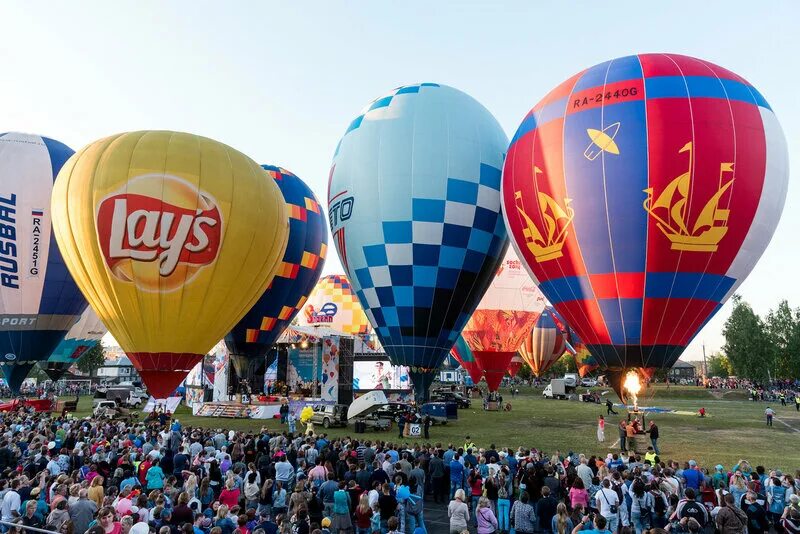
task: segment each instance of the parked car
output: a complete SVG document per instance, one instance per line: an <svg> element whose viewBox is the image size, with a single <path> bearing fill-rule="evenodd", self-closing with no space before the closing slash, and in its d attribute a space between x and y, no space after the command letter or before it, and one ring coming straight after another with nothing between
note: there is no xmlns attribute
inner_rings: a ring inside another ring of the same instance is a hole
<svg viewBox="0 0 800 534"><path fill-rule="evenodd" d="M394 422L398 422L400 415L410 411L411 409L409 405L404 403L390 402L374 412L378 417L386 419L387 418Z"/></svg>
<svg viewBox="0 0 800 534"><path fill-rule="evenodd" d="M313 414L310 421L315 424L321 424L324 428L328 428L340 426L343 427L347 425L347 414L348 406L343 404L334 404L330 405L317 405L313 406Z"/></svg>
<svg viewBox="0 0 800 534"><path fill-rule="evenodd" d="M594 387L598 385L598 381L595 379L590 377L586 377L582 379L581 380L581 385L585 387Z"/></svg>
<svg viewBox="0 0 800 534"><path fill-rule="evenodd" d="M431 401L436 402L454 402L460 408L471 408L471 400L462 395L461 393L452 391L443 391L442 390L431 393Z"/></svg>
<svg viewBox="0 0 800 534"><path fill-rule="evenodd" d="M566 373L563 378L566 387L571 388L577 387L579 383L580 379L579 375L576 373Z"/></svg>

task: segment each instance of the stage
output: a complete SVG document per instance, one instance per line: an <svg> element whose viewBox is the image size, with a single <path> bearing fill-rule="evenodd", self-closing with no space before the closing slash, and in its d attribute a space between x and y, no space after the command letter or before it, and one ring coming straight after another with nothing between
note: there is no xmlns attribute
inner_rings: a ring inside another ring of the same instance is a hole
<svg viewBox="0 0 800 534"><path fill-rule="evenodd" d="M236 418L244 418L266 420L279 418L280 408L282 404L281 400L273 396L268 402L254 401L250 403L235 401L193 402L192 407L193 415L201 417ZM301 410L308 405L314 405L335 404L330 401L323 401L318 398L293 398L283 399L288 401L289 409L299 419Z"/></svg>

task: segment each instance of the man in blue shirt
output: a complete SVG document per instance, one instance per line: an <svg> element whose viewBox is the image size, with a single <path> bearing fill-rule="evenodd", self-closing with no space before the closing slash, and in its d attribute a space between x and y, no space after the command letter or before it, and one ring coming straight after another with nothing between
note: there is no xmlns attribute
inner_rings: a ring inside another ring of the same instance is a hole
<svg viewBox="0 0 800 534"><path fill-rule="evenodd" d="M691 488L696 491L699 491L700 483L703 479L703 475L697 468L697 463L693 460L689 460L689 469L683 470L683 477L685 480L687 488Z"/></svg>
<svg viewBox="0 0 800 534"><path fill-rule="evenodd" d="M450 463L450 483L451 481L450 499L453 499L455 492L463 487L464 467L461 463L459 454L455 454L452 461Z"/></svg>
<svg viewBox="0 0 800 534"><path fill-rule="evenodd" d="M478 465L478 461L471 448L468 448L464 457L464 465L468 468L473 468Z"/></svg>

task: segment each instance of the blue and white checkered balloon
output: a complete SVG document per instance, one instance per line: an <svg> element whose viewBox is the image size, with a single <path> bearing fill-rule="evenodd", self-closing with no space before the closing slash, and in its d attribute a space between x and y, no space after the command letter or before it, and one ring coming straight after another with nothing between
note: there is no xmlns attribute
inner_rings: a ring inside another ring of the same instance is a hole
<svg viewBox="0 0 800 534"><path fill-rule="evenodd" d="M501 213L500 188L501 171L508 141L501 127L488 110L467 94L447 86L428 83L401 87L372 102L351 124L336 149L330 174L329 193L329 218L337 252L359 299L393 364L409 366L418 399L424 399L434 375L486 290L509 242Z"/></svg>

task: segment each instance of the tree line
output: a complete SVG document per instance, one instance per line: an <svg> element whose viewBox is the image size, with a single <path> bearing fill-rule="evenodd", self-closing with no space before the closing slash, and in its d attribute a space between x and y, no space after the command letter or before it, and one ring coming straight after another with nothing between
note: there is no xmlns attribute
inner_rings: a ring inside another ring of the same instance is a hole
<svg viewBox="0 0 800 534"><path fill-rule="evenodd" d="M723 376L734 375L738 377L762 381L772 379L795 379L800 377L800 308L792 309L786 300L781 301L776 308L770 310L763 318L754 312L751 306L738 295L732 297L734 306L731 314L725 323L723 331L725 342L723 353L714 355L708 363L710 376Z"/></svg>

